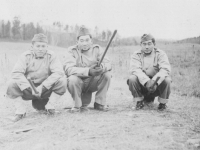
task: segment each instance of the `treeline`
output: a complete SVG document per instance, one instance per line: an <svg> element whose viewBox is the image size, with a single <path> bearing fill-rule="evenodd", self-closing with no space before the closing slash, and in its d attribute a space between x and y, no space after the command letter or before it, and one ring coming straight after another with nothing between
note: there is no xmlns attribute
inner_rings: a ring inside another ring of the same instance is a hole
<svg viewBox="0 0 200 150"><path fill-rule="evenodd" d="M19 17L14 17L12 21L10 21L0 20L0 40L4 40L25 41L30 41L36 33L43 33L47 35L49 43L52 45L56 46L67 47L76 43L76 36L79 30L80 26L78 25L65 25L58 21L53 22L52 25L41 25L38 23L36 24L32 22L28 23L22 23ZM108 29L109 30L105 30L101 31L97 26L93 29L89 29L92 34L94 42L103 46L105 46L110 38L112 34L112 31ZM136 45L139 43L133 37L127 38L121 38L118 32L113 42L113 46L126 45Z"/></svg>
<svg viewBox="0 0 200 150"><path fill-rule="evenodd" d="M15 40L31 40L33 38L34 34L39 33L44 33L44 31L42 27L38 24L37 23L36 28L34 24L35 23L22 24L19 18L18 17L14 17L13 21L7 21L1 20L0 23L0 37L1 39L5 39L10 40L8 39Z"/></svg>
<svg viewBox="0 0 200 150"><path fill-rule="evenodd" d="M200 36L198 37L189 38L178 41L176 42L181 43L191 43L200 44Z"/></svg>

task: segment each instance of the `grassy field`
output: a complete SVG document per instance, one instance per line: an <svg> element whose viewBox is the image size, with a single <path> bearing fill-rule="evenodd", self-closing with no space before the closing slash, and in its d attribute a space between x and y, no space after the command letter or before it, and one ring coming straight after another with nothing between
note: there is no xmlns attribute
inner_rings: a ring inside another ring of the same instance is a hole
<svg viewBox="0 0 200 150"><path fill-rule="evenodd" d="M144 110L136 111L131 109L135 104L126 84L128 76L129 61L131 53L138 49L140 46L120 47L110 47L108 55L112 62L113 66L112 72L113 76L107 99L107 103L110 107L110 111L104 113L92 110L88 113L72 114L62 108L72 105L72 100L68 92L64 95L62 99L56 103L56 107L61 113L52 117L37 113L31 106L30 102L27 102L27 117L17 123L13 123L9 120L9 116L13 116L14 110L13 102L8 100L4 97L7 83L10 73L19 55L24 51L30 48L30 44L19 43L0 42L0 80L1 100L0 111L1 115L0 120L0 149L29 149L33 150L50 149L64 149L75 150L106 149L111 150L120 149L159 149L181 149L198 149L200 144L200 90L200 45L186 44L158 44L157 47L166 51L172 66L172 93L168 105L168 109L164 112L157 112L158 101L151 107L145 107ZM55 47L49 47L58 54L61 60L63 59L63 53L67 49ZM28 132L21 132L26 129L32 129ZM93 107L94 97L90 106Z"/></svg>
<svg viewBox="0 0 200 150"><path fill-rule="evenodd" d="M173 92L183 96L191 96L200 97L200 65L200 45L186 44L165 44L167 45L162 44L158 44L157 47L163 50L167 53L170 63L172 67L172 76L173 84L172 86ZM130 47L117 47L110 51L110 57L113 63L113 73L117 76L121 75L122 78L126 78L128 77L128 73L130 56L132 52L139 49L139 46L134 46Z"/></svg>

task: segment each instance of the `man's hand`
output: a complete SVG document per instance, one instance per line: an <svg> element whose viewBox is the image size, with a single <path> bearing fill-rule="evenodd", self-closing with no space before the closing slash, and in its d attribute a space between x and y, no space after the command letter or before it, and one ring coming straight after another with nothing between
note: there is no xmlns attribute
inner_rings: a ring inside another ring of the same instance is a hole
<svg viewBox="0 0 200 150"><path fill-rule="evenodd" d="M103 73L103 71L102 67L97 67L97 64L96 64L92 66L91 66L89 70L89 75L92 76L98 76Z"/></svg>
<svg viewBox="0 0 200 150"><path fill-rule="evenodd" d="M37 94L35 93L32 94L38 98L41 98L42 91L43 87L43 85L41 85L36 88L36 89L38 93Z"/></svg>
<svg viewBox="0 0 200 150"><path fill-rule="evenodd" d="M148 92L153 93L156 91L158 84L157 86L157 82L154 86L155 87L152 87L155 81L153 80L149 80L148 82L147 80L146 87L148 91Z"/></svg>

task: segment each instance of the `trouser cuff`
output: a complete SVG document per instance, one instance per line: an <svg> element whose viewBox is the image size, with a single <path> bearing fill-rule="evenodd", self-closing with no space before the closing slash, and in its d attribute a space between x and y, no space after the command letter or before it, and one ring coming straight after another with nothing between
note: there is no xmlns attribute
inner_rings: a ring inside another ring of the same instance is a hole
<svg viewBox="0 0 200 150"><path fill-rule="evenodd" d="M22 97L18 97L18 98L14 100L15 110L16 108L15 114L25 114L26 112L26 104L25 103L27 102L23 100Z"/></svg>
<svg viewBox="0 0 200 150"><path fill-rule="evenodd" d="M169 99L165 99L160 97L158 97L158 102L164 104L166 104L167 103Z"/></svg>
<svg viewBox="0 0 200 150"><path fill-rule="evenodd" d="M45 106L46 109L55 109L55 107L54 106L58 99L59 101L60 97L62 96L57 94L53 92L52 93L47 104Z"/></svg>
<svg viewBox="0 0 200 150"><path fill-rule="evenodd" d="M136 102L141 101L145 98L143 97L135 97L137 98L133 98Z"/></svg>
<svg viewBox="0 0 200 150"><path fill-rule="evenodd" d="M95 100L95 102L101 105L106 105L106 102L101 100Z"/></svg>

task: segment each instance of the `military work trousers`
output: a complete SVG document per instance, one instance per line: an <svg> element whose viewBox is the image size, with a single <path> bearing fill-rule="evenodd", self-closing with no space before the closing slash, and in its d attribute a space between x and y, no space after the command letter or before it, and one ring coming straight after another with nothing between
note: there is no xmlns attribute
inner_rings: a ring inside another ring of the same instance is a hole
<svg viewBox="0 0 200 150"><path fill-rule="evenodd" d="M84 92L88 87L89 81L90 83L91 78L81 79L81 78L74 75L71 75L68 79L68 90L70 93L72 97L75 102L75 107L87 106L90 104L92 96L92 92L98 91L97 92L95 96L95 102L99 104L104 105L106 104L106 96L109 86L110 86L111 76L110 72L107 72L100 75L101 76L96 76L91 84L89 89L86 93Z"/></svg>
<svg viewBox="0 0 200 150"><path fill-rule="evenodd" d="M145 98L146 99L154 99L157 95L158 97L158 101L161 103L167 103L169 98L170 92L170 87L171 81L170 77L166 77L160 85L159 85L154 93L148 93L148 90L141 84L140 83L137 76L135 75L131 75L128 80L129 90L130 90L132 94L134 99L137 101L141 101Z"/></svg>
<svg viewBox="0 0 200 150"><path fill-rule="evenodd" d="M51 97L52 92L54 92L59 95L63 95L66 91L66 77L62 77L64 78L61 78L55 83L53 85L49 90L44 87L43 87L42 91L41 98L39 99L33 95L32 94L33 91L32 90L30 87L22 91L20 89L17 84L15 80L11 80L8 85L7 94L7 96L11 99L16 99L18 97L22 97L23 100L32 100L32 104L35 109L41 110L45 108L45 106L49 100L50 95ZM41 84L35 84L36 87L40 85Z"/></svg>

